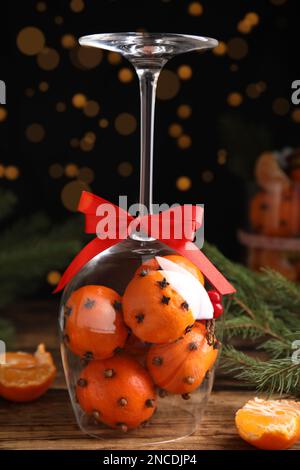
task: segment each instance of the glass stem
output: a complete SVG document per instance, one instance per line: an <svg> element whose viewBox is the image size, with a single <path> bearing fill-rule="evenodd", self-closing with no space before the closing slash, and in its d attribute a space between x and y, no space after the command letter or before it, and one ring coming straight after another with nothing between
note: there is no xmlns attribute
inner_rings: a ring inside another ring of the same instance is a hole
<svg viewBox="0 0 300 470"><path fill-rule="evenodd" d="M139 211L140 215L145 215L145 213L152 214L152 202L153 180L153 158L154 126L155 104L156 88L160 69L137 68L136 70L139 78L140 88L141 112L141 140L140 144L141 148L140 163L140 183L139 206Z"/></svg>

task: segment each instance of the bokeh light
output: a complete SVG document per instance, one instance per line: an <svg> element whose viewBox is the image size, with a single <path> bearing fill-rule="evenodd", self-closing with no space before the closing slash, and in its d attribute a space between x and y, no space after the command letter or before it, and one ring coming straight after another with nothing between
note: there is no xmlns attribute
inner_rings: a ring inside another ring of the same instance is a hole
<svg viewBox="0 0 300 470"><path fill-rule="evenodd" d="M280 97L274 100L272 104L272 109L274 113L280 116L284 116L284 115L288 114L290 107L289 101L287 99Z"/></svg>
<svg viewBox="0 0 300 470"><path fill-rule="evenodd" d="M214 175L212 171L210 170L206 170L202 172L201 177L202 181L205 183L211 183L213 181L214 177Z"/></svg>
<svg viewBox="0 0 300 470"><path fill-rule="evenodd" d="M84 47L79 47L75 49L72 49L75 51L76 57L80 66L85 69L92 69L98 66L101 62L103 58L103 53L101 49L91 47L83 46Z"/></svg>
<svg viewBox="0 0 300 470"><path fill-rule="evenodd" d="M236 37L229 40L227 44L227 51L228 55L231 59L238 60L243 59L248 53L248 45L246 41L242 38L240 38Z"/></svg>
<svg viewBox="0 0 300 470"><path fill-rule="evenodd" d="M45 135L45 130L43 126L41 124L37 123L31 123L26 129L25 134L28 140L33 143L39 143L44 139Z"/></svg>
<svg viewBox="0 0 300 470"><path fill-rule="evenodd" d="M46 11L47 10L47 6L45 2L41 1L36 4L36 10L40 13L42 13Z"/></svg>
<svg viewBox="0 0 300 470"><path fill-rule="evenodd" d="M203 13L203 7L199 2L193 1L195 2L191 2L188 6L188 13L192 16L201 16Z"/></svg>
<svg viewBox="0 0 300 470"><path fill-rule="evenodd" d="M64 169L62 165L58 163L53 163L55 164L50 165L49 170L48 169L50 177L57 179L62 177L64 173Z"/></svg>
<svg viewBox="0 0 300 470"><path fill-rule="evenodd" d="M59 112L65 112L66 110L66 104L63 102L58 102L56 105L56 111Z"/></svg>
<svg viewBox="0 0 300 470"><path fill-rule="evenodd" d="M185 104L181 104L177 109L177 116L182 119L188 119L192 114L192 110L191 106Z"/></svg>
<svg viewBox="0 0 300 470"><path fill-rule="evenodd" d="M213 49L212 50L213 53L218 56L222 56L226 54L227 50L227 46L225 42L221 41L220 40L218 46Z"/></svg>
<svg viewBox="0 0 300 470"><path fill-rule="evenodd" d="M47 281L50 285L55 286L58 284L61 278L61 274L57 271L53 270L54 271L50 271L47 275Z"/></svg>
<svg viewBox="0 0 300 470"><path fill-rule="evenodd" d="M29 26L24 28L18 33L16 42L19 49L23 54L31 56L40 53L43 49L45 45L45 37L43 32L39 29L35 27Z"/></svg>
<svg viewBox="0 0 300 470"><path fill-rule="evenodd" d="M116 52L109 52L107 56L107 58L108 62L112 65L116 65L120 63L121 63L122 59L122 55Z"/></svg>
<svg viewBox="0 0 300 470"><path fill-rule="evenodd" d="M177 75L172 71L165 69L161 73L158 81L157 92L157 98L163 100L170 100L176 96L180 89L180 82Z"/></svg>
<svg viewBox="0 0 300 470"><path fill-rule="evenodd" d="M133 172L133 167L131 163L127 161L123 161L125 162L122 162L118 165L117 170L120 176L125 177L129 177Z"/></svg>
<svg viewBox="0 0 300 470"><path fill-rule="evenodd" d="M227 102L230 106L235 107L236 107L240 106L243 101L243 96L238 92L233 92L229 94L227 98Z"/></svg>
<svg viewBox="0 0 300 470"><path fill-rule="evenodd" d="M70 178L73 178L77 176L79 172L79 169L77 165L73 163L70 163L66 165L64 171L65 175Z"/></svg>
<svg viewBox="0 0 300 470"><path fill-rule="evenodd" d="M7 112L6 108L5 108L2 106L0 106L0 122L2 122L6 120L8 112L7 114Z"/></svg>
<svg viewBox="0 0 300 470"><path fill-rule="evenodd" d="M192 70L192 69L189 65L185 65L185 64L179 67L177 71L178 75L181 80L187 80L191 78L193 73Z"/></svg>
<svg viewBox="0 0 300 470"><path fill-rule="evenodd" d="M176 181L176 186L178 190L182 191L186 191L190 189L192 185L191 179L187 176L180 176Z"/></svg>
<svg viewBox="0 0 300 470"><path fill-rule="evenodd" d="M58 66L60 61L60 57L58 53L55 49L47 47L46 46L37 56L37 62L40 68L47 71L54 70Z"/></svg>
<svg viewBox="0 0 300 470"><path fill-rule="evenodd" d="M105 128L107 128L109 124L109 121L105 118L101 118L99 121L99 126L104 129Z"/></svg>
<svg viewBox="0 0 300 470"><path fill-rule="evenodd" d="M192 144L192 140L190 136L186 134L182 134L177 140L177 145L179 148L184 150L190 148Z"/></svg>
<svg viewBox="0 0 300 470"><path fill-rule="evenodd" d="M85 7L85 4L83 0L71 0L70 5L71 10L76 13L79 13L83 11Z"/></svg>
<svg viewBox="0 0 300 470"><path fill-rule="evenodd" d="M173 138L178 138L183 133L183 129L181 125L177 123L173 123L169 126L168 131L169 135Z"/></svg>
<svg viewBox="0 0 300 470"><path fill-rule="evenodd" d="M296 108L295 111L294 109L291 115L293 121L297 123L300 123L300 108Z"/></svg>
<svg viewBox="0 0 300 470"><path fill-rule="evenodd" d="M77 45L77 42L75 36L71 34L64 34L61 39L61 42L62 46L66 49L71 49Z"/></svg>
<svg viewBox="0 0 300 470"><path fill-rule="evenodd" d="M88 184L92 183L94 180L95 176L94 172L91 168L87 167L83 167L79 169L78 175L78 179Z"/></svg>
<svg viewBox="0 0 300 470"><path fill-rule="evenodd" d="M45 81L41 81L43 82L40 82L39 86L39 90L43 92L44 92L48 91L49 87L49 84Z"/></svg>
<svg viewBox="0 0 300 470"><path fill-rule="evenodd" d="M19 176L20 172L18 168L17 167L13 165L8 165L4 170L4 176L9 180L16 180Z"/></svg>
<svg viewBox="0 0 300 470"><path fill-rule="evenodd" d="M119 70L118 75L118 79L123 83L128 83L132 81L134 76L134 75L131 69L129 68L123 68Z"/></svg>
<svg viewBox="0 0 300 470"><path fill-rule="evenodd" d="M86 104L83 109L84 114L88 117L94 117L98 115L100 111L100 107L98 103L97 102L93 100L89 100Z"/></svg>
<svg viewBox="0 0 300 470"><path fill-rule="evenodd" d="M76 93L72 98L72 105L76 108L83 108L86 106L87 102L87 98L84 94L80 93Z"/></svg>
<svg viewBox="0 0 300 470"><path fill-rule="evenodd" d="M66 184L62 190L61 195L61 199L63 204L65 208L76 213L79 200L83 191L92 191L88 184L83 181L79 180L75 180Z"/></svg>
<svg viewBox="0 0 300 470"><path fill-rule="evenodd" d="M219 150L218 150L217 154L217 158L218 164L223 165L227 162L227 151L225 149L221 149Z"/></svg>
<svg viewBox="0 0 300 470"><path fill-rule="evenodd" d="M137 125L137 121L135 117L131 114L127 113L120 113L115 120L115 127L118 133L124 136L127 136L131 134L136 131Z"/></svg>

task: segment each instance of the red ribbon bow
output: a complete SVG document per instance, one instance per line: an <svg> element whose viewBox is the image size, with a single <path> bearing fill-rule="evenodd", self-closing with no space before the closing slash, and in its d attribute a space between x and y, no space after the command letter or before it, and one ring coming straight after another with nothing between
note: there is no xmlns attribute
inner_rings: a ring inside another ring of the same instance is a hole
<svg viewBox="0 0 300 470"><path fill-rule="evenodd" d="M148 236L156 238L174 250L187 258L196 265L211 284L223 295L236 292L234 288L192 241L196 230L202 225L203 211L202 207L198 206L188 206L191 210L190 219L190 224L183 226L183 206L177 206L164 212L164 216L169 213L170 219L170 225L174 231L170 230L167 238L164 238L162 232L162 219L161 214L148 215L140 217L136 219L123 209L100 197L88 192L83 191L78 206L79 212L85 213L85 233L96 233L99 228L99 223L103 218L104 214L99 215L97 212L99 207L106 211L112 208L117 217L115 224L115 236L112 238L95 238L85 246L73 260L64 273L57 287L54 292L57 292L64 288L68 283L83 266L93 258L100 253L123 240L135 230L138 225ZM174 232L177 224L181 224L179 228L184 229L184 236L179 239L174 238Z"/></svg>

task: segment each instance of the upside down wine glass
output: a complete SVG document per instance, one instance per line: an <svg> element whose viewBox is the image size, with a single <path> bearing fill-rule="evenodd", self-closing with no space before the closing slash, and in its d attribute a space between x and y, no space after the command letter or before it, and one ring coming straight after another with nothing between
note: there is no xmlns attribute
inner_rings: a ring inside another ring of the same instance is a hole
<svg viewBox="0 0 300 470"><path fill-rule="evenodd" d="M134 439L137 446L172 441L189 435L197 429L204 411L212 387L215 363L218 353L217 342L208 342L207 320L196 318L197 301L195 292L207 289L201 271L187 259L178 255L163 243L140 233L135 232L132 236L97 255L76 274L66 287L62 297L60 312L61 350L67 383L74 412L79 426L85 433L98 438L117 438L121 443L128 439ZM106 49L120 53L133 64L139 78L141 103L141 144L139 214L152 213L153 137L156 84L161 70L168 60L178 54L195 50L204 50L218 46L215 39L179 34L113 33L85 36L79 39L80 45Z"/></svg>

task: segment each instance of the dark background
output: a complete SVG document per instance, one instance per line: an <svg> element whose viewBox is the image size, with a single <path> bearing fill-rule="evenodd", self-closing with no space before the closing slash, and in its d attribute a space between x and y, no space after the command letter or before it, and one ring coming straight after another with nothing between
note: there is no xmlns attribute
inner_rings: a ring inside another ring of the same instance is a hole
<svg viewBox="0 0 300 470"><path fill-rule="evenodd" d="M105 51L101 62L96 68L82 69L75 65L70 58L72 50L63 47L61 42L63 35L70 34L77 38L84 34L142 29L160 32L178 32L212 36L227 44L234 38L243 38L249 50L245 57L235 60L229 52L220 56L210 52L204 54L192 53L174 58L165 67L176 74L179 66L185 63L192 68L193 76L188 80L180 80L180 88L174 99L157 101L155 141L154 190L154 202L205 203L206 213L206 239L215 243L228 255L236 259L241 258L242 252L236 240L236 229L245 223L248 186L252 179L253 162L261 151L299 146L299 123L292 119L295 108L291 103L291 82L299 77L296 70L299 53L292 45L298 43L299 17L296 0L257 0L241 1L202 0L203 12L202 16L192 16L188 10L190 1L170 0L129 1L125 0L85 0L82 11L74 12L70 1L49 0L44 2L27 1L9 3L7 25L3 14L1 27L3 36L0 78L7 81L7 118L0 123L1 139L0 164L5 167L12 165L18 168L18 177L0 179L1 187L8 188L18 195L18 203L14 218L41 210L47 213L53 221L60 222L74 215L62 202L61 194L66 185L79 180L77 176L71 177L64 174L58 178L51 177L49 170L53 164L58 164L62 173L71 162L77 168L88 167L94 171L94 180L88 184L92 191L116 203L119 194L128 194L130 204L137 201L138 193L139 165L139 129L127 136L119 135L114 124L116 117L123 112L132 113L139 121L139 98L137 77L128 83L119 82L118 71L131 66L124 59L117 65L109 64ZM55 69L47 71L39 67L35 56L24 55L15 44L18 33L27 26L35 26L44 33L47 47L55 49L59 55L59 64ZM77 93L82 93L100 104L99 114L91 119L72 105L72 97ZM167 133L171 123L179 123L193 141L188 149L179 148L176 140ZM94 132L97 137L93 150L87 152L70 146L71 139L81 139L85 132ZM238 31L237 26L249 11L257 13L260 22L247 34ZM39 123L45 131L43 139L36 144L29 140L25 132L32 123ZM265 89L256 99L247 96L247 86L263 81ZM189 119L180 119L176 112L180 104L188 104L193 110ZM274 111L274 102L278 97L288 101L288 109L281 115ZM182 175L190 178L191 188L181 192L176 186L176 180ZM240 106L235 107L228 104L228 95L233 92L241 93L243 100ZM132 173L126 177L120 175L119 164L128 161L132 166ZM103 118L109 121L107 129L100 128L98 122ZM49 89L43 92L39 89L40 82L47 82ZM73 190L75 200L82 186L74 184ZM36 11L40 2L46 5L45 11ZM65 111L57 112L57 103L63 103ZM227 157L220 163L220 149ZM10 36L4 35L6 27Z"/></svg>

